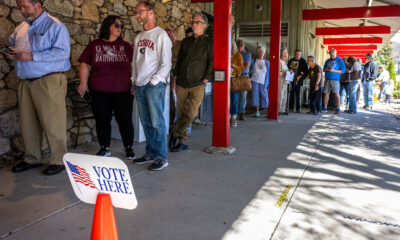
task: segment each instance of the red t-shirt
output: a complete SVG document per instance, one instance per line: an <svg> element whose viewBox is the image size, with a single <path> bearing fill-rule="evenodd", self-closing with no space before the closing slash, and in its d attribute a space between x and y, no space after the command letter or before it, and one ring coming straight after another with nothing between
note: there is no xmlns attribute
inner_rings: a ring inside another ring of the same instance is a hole
<svg viewBox="0 0 400 240"><path fill-rule="evenodd" d="M79 62L89 64L91 68L88 85L90 89L103 92L126 92L130 90L131 84L131 65L133 54L133 48L129 43L122 40L117 40L113 42L108 42L101 39L97 39L90 42L83 52L78 60Z"/></svg>

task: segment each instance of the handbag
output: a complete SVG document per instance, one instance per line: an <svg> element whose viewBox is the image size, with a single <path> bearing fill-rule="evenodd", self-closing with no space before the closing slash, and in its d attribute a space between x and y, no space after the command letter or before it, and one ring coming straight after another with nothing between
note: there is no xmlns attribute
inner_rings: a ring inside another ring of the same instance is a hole
<svg viewBox="0 0 400 240"><path fill-rule="evenodd" d="M350 80L356 80L361 79L361 71L354 71L350 73Z"/></svg>
<svg viewBox="0 0 400 240"><path fill-rule="evenodd" d="M251 89L251 82L249 77L232 77L231 80L231 89L233 92L237 92L250 91Z"/></svg>

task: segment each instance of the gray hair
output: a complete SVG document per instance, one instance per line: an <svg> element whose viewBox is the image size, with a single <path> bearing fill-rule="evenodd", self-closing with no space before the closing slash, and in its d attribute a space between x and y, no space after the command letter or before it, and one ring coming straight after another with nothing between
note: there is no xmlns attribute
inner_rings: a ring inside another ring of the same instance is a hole
<svg viewBox="0 0 400 240"><path fill-rule="evenodd" d="M232 53L231 51L232 56L238 53L238 49L237 44L233 41L232 40L231 45Z"/></svg>
<svg viewBox="0 0 400 240"><path fill-rule="evenodd" d="M197 17L201 17L204 24L206 24L206 29L208 26L208 17L204 14L200 12L197 12L193 14L192 17L192 18Z"/></svg>
<svg viewBox="0 0 400 240"><path fill-rule="evenodd" d="M331 48L329 51L329 53L337 53L337 50L335 48Z"/></svg>
<svg viewBox="0 0 400 240"><path fill-rule="evenodd" d="M280 50L280 56L282 56L284 52L287 52L288 54L288 50L285 48L284 48Z"/></svg>
<svg viewBox="0 0 400 240"><path fill-rule="evenodd" d="M266 53L266 49L262 46L258 46L256 50L257 55L259 51L261 50L265 53L264 54Z"/></svg>
<svg viewBox="0 0 400 240"><path fill-rule="evenodd" d="M315 61L315 57L313 56L308 56L307 59L312 60L314 63Z"/></svg>

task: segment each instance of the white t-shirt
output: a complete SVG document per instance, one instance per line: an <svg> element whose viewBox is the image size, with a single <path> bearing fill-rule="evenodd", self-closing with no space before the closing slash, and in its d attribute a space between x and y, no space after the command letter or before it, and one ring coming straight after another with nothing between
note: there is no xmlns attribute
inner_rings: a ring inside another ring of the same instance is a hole
<svg viewBox="0 0 400 240"><path fill-rule="evenodd" d="M280 80L285 80L286 72L289 71L288 67L285 61L280 59Z"/></svg>
<svg viewBox="0 0 400 240"><path fill-rule="evenodd" d="M134 51L132 63L132 81L138 86L143 86L151 82L154 86L160 82L166 83L169 76L172 64L171 60L172 58L172 43L166 32L159 27L153 29L148 31L143 31L136 36L134 44Z"/></svg>
<svg viewBox="0 0 400 240"><path fill-rule="evenodd" d="M378 78L380 80L383 82L384 82L388 83L390 78L389 72L387 70L383 70L380 74Z"/></svg>
<svg viewBox="0 0 400 240"><path fill-rule="evenodd" d="M251 77L251 81L262 84L265 84L265 79L266 71L265 60L261 60L257 59L254 64L253 71L253 73Z"/></svg>

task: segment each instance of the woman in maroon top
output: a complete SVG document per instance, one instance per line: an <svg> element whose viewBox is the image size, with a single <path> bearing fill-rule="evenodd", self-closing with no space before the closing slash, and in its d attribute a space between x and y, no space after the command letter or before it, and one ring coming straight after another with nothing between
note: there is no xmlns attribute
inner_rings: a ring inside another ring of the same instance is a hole
<svg viewBox="0 0 400 240"><path fill-rule="evenodd" d="M129 43L122 40L121 33L123 26L118 16L111 15L105 18L101 26L99 38L90 42L83 52L78 61L81 63L80 68L80 84L77 89L78 92L82 98L88 91L92 98L92 102L93 110L96 122L96 129L99 142L101 147L97 155L102 156L110 156L111 122L113 112L118 125L125 149L127 159L134 159L135 155L132 148L134 131L132 120L133 95L131 83L131 65L133 54L133 48Z"/></svg>

